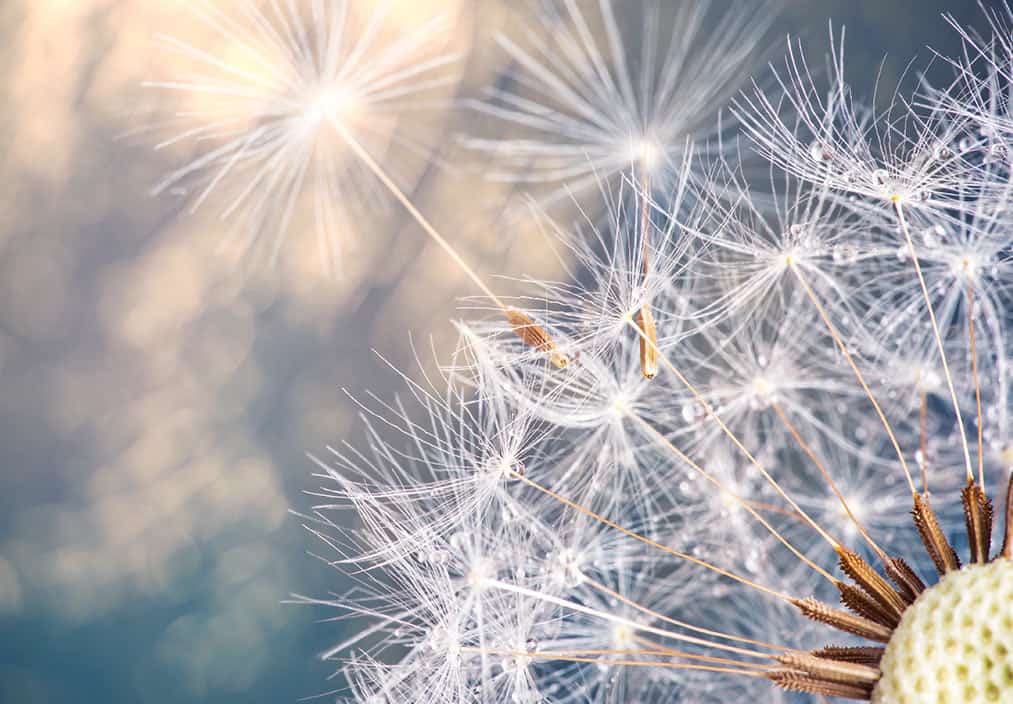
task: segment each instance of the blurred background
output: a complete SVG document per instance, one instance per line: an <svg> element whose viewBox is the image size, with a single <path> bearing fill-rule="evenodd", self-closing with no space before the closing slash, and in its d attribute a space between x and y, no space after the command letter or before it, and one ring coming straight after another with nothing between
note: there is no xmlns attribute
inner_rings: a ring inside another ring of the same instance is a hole
<svg viewBox="0 0 1013 704"><path fill-rule="evenodd" d="M141 86L166 68L153 34L162 31L213 51L216 39L176 0L1 0L0 8L0 326L0 703L122 702L290 702L327 692L331 667L314 656L341 636L326 610L281 603L291 592L321 596L341 591L340 576L306 553L321 550L288 509L306 511L312 502L303 492L316 486L307 454L356 435L356 410L341 389L389 398L401 388L399 380L372 350L411 374L418 349L425 365L451 349L461 297L475 294L468 282L394 205L357 224L356 244L336 276L321 268L309 221L296 219L278 264L248 272L220 251L218 210L190 212L179 192L153 197L150 188L185 161L186 149L153 150L155 139L135 131L168 99ZM522 226L505 233L496 223L517 191L476 178L482 165L456 147L455 136L474 115L434 107L424 123L433 156L407 163L401 177L422 209L487 276L551 276L556 265ZM985 25L976 3L954 0L788 0L774 33L770 58L780 57L785 33L803 35L815 52L827 47L827 20L848 26L847 70L860 86L869 87L884 55L886 79L903 71L911 57L958 51L957 35L938 16L949 11L963 24ZM500 28L521 26L534 5L506 0L415 0L394 11L391 19L410 27L428 12L445 11L454 19L452 46L466 55L444 99L476 95L505 69L492 37ZM640 1L616 0L616 14L639 12ZM228 12L236 0L215 2Z"/></svg>

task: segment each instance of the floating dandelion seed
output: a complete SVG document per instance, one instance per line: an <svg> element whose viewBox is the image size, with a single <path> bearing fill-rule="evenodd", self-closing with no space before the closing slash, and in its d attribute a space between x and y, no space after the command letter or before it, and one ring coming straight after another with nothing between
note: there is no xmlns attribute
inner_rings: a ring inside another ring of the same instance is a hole
<svg viewBox="0 0 1013 704"><path fill-rule="evenodd" d="M1005 321L1010 312L1013 281L1013 234L1004 214L1006 203L983 197L958 216L913 214L910 225L917 247L917 254L932 307L937 313L941 337L949 342L947 353L957 359L970 359L969 326L973 317L976 323L975 340L981 367L995 365L993 392L1002 396L1008 384L1007 357L1009 346ZM929 358L928 352L936 349L931 329L913 323L923 317L926 303L918 278L913 270L907 245L899 246L897 257L881 256L870 263L870 281L863 294L869 298L869 315L879 319L880 346L911 356ZM880 247L898 246L890 240L885 240Z"/></svg>
<svg viewBox="0 0 1013 704"><path fill-rule="evenodd" d="M148 82L144 85L168 93L180 103L172 117L150 129L172 130L172 135L157 145L158 150L189 143L199 150L191 162L167 175L154 189L156 194L173 189L191 193L191 211L216 203L221 219L231 222L232 244L241 255L273 263L301 213L310 212L322 262L328 271L337 272L359 226L358 219L382 206L385 191L373 180L343 136L350 133L378 155L391 152L385 160L395 170L403 152L425 148L402 137L405 111L424 105L424 96L456 81L448 69L456 57L444 49L450 19L440 15L404 33L392 29L393 2L361 3L346 0L272 3L264 8L248 0L237 0L229 10L205 0L191 0L186 8L211 33L215 47L198 46L165 34L158 37L168 52L181 60L173 63L174 78Z"/></svg>
<svg viewBox="0 0 1013 704"><path fill-rule="evenodd" d="M748 183L741 169L723 161L714 169L698 196L700 203L689 217L679 222L683 231L707 246L693 272L700 281L698 292L704 302L694 313L700 320L721 319L731 315L745 321L756 318L762 321L791 309L804 277L823 299L833 300L836 305L848 306L844 283L849 271L884 252L874 247L858 230L869 228L869 223L851 212L828 190L791 178L779 180L774 172L769 177L769 194ZM781 307L772 313L767 306Z"/></svg>
<svg viewBox="0 0 1013 704"><path fill-rule="evenodd" d="M391 130L421 92L451 84L455 79L443 70L457 58L438 51L438 40L446 33L447 19L440 16L393 40L384 42L383 23L393 8L392 0L375 5L361 28L350 29L356 18L355 7L345 0L329 4L315 0L306 8L272 3L267 14L248 2L238 0L243 20L234 20L207 2L195 2L194 14L226 41L235 44L251 67L235 65L168 36L163 39L171 48L196 61L201 70L215 74L181 81L147 83L152 87L212 96L212 107L179 114L199 124L159 145L163 147L185 140L219 139L222 143L165 179L156 192L172 186L197 173L210 178L193 205L195 209L225 181L236 181L238 192L221 215L238 217L239 250L246 254L264 245L272 262L277 258L295 210L305 191L309 191L323 258L332 269L336 266L342 231L352 228L344 207L364 207L383 195L399 202L419 226L497 307L523 342L562 369L570 363L567 354L558 348L549 332L530 315L506 305L420 212L366 144L400 139L400 133Z"/></svg>
<svg viewBox="0 0 1013 704"><path fill-rule="evenodd" d="M644 23L638 32L629 32L620 19L634 14L625 3L619 18L611 0L599 0L596 13L571 0L543 3L540 33L532 31L524 45L504 34L498 38L516 68L509 86L492 90L486 100L471 102L472 108L518 130L516 137L466 138L465 145L495 157L490 176L509 181L547 184L547 202L590 189L616 175L633 170L647 191L665 191L691 162L685 161L686 150L696 144L699 152L710 142L716 151L722 129L714 127L718 110L743 81L746 66L755 58L775 14L770 3L736 3L718 13L709 2L680 3L675 7L647 0L639 9Z"/></svg>

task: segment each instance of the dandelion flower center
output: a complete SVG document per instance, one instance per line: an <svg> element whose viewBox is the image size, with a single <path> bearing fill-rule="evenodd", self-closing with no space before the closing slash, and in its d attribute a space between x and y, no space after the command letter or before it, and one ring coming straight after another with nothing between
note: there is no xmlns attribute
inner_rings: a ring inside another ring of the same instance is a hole
<svg viewBox="0 0 1013 704"><path fill-rule="evenodd" d="M926 591L905 612L885 651L881 664L882 676L874 691L872 701L877 704L936 704L961 702L967 704L1010 701L1013 691L1013 561L999 559L986 565L974 565L948 574L936 585Z"/></svg>

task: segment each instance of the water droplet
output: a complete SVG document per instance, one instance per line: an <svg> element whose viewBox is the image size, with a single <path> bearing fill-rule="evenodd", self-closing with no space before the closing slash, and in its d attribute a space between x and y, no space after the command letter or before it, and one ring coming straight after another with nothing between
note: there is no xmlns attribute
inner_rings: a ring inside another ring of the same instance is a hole
<svg viewBox="0 0 1013 704"><path fill-rule="evenodd" d="M687 403L682 405L681 413L683 420L687 423L691 423L695 421L697 417L697 411L694 403Z"/></svg>
<svg viewBox="0 0 1013 704"><path fill-rule="evenodd" d="M929 227L922 232L922 241L925 247L932 249L937 248L940 244L938 233L940 226L936 225L937 226Z"/></svg>
<svg viewBox="0 0 1013 704"><path fill-rule="evenodd" d="M425 556L424 561L434 565L440 565L447 564L451 561L452 557L449 552L443 549L437 548L429 551L427 555Z"/></svg>
<svg viewBox="0 0 1013 704"><path fill-rule="evenodd" d="M850 263L857 260L858 254L857 250L854 246L847 244L836 244L832 250L832 257L834 262L840 264Z"/></svg>
<svg viewBox="0 0 1013 704"><path fill-rule="evenodd" d="M827 163L832 161L835 157L833 150L818 140L812 142L810 149L810 155L813 160L818 163Z"/></svg>

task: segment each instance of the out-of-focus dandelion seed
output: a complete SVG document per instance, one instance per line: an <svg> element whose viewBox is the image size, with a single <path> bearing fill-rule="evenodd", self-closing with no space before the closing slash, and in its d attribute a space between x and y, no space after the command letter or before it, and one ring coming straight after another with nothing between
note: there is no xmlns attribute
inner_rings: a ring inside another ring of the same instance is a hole
<svg viewBox="0 0 1013 704"><path fill-rule="evenodd" d="M411 151L426 151L422 144L408 140L402 127L406 113L427 105L427 97L457 81L451 66L457 57L445 49L451 24L447 16L438 16L404 32L393 27L394 5L390 0L375 3L346 0L269 3L265 8L250 0L236 0L229 9L208 0L188 0L187 9L216 44L204 47L164 33L157 37L171 55L174 78L148 81L143 85L169 94L176 102L172 116L146 129L174 132L155 147L160 150L188 143L198 152L190 162L169 174L154 189L154 193L184 189L192 194L191 211L216 203L221 219L230 221L235 245L241 255L274 263L285 240L296 230L301 212L311 212L321 259L327 271L336 273L360 226L359 221L382 207L384 195L334 127L338 123L378 154L383 153L390 169L397 173L399 161Z"/></svg>
<svg viewBox="0 0 1013 704"><path fill-rule="evenodd" d="M503 34L498 41L513 62L512 82L490 91L486 100L471 102L472 108L517 131L509 137L468 137L465 145L494 157L490 178L548 186L547 202L588 190L618 174L632 170L640 182L664 190L680 175L677 170L693 165L683 159L687 148L695 143L698 152L719 150L723 130L716 118L721 107L743 81L750 61L755 58L776 15L776 2L736 3L717 11L713 2L661 3L650 0L634 4L606 1L584 4L571 0L544 1L540 30L531 30L524 45ZM640 16L643 26L625 27L624 18Z"/></svg>
<svg viewBox="0 0 1013 704"><path fill-rule="evenodd" d="M326 3L314 0L306 6L273 3L265 10L246 0L237 0L238 15L235 19L205 0L192 0L191 9L239 58L217 56L168 36L160 37L170 49L196 62L200 74L176 81L148 82L147 86L210 98L210 105L179 113L176 117L196 124L157 146L161 149L183 141L215 143L203 155L166 177L154 191L170 190L191 177L205 179L192 210L228 184L236 190L227 197L222 217L235 219L240 252L250 254L263 249L269 262L275 262L302 199L310 197L322 259L333 272L356 219L389 197L396 199L455 263L500 309L524 340L562 369L569 362L544 329L519 311L507 307L413 204L392 174L396 158L382 166L374 154L389 151L392 142L404 142L399 127L407 110L425 103L420 96L457 80L447 69L457 56L441 51L450 22L446 16L437 17L400 36L388 37L384 25L393 13L393 0L372 5L368 13L349 0ZM397 146L419 149L420 145L404 143Z"/></svg>

